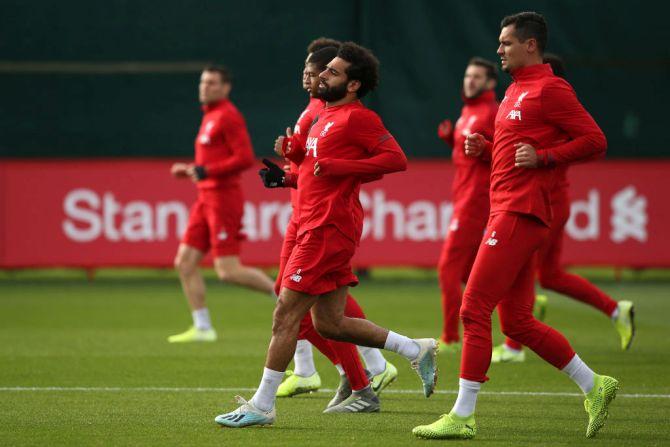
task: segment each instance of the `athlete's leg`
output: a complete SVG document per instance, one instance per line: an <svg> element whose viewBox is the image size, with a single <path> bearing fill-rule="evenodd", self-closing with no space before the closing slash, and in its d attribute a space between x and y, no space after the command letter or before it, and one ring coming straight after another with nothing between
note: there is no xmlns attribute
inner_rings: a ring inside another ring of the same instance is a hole
<svg viewBox="0 0 670 447"><path fill-rule="evenodd" d="M238 255L230 255L228 256L219 256L214 259L214 267L220 280L247 287L268 294L272 294L274 290L274 283L266 274L259 269L242 265Z"/></svg>
<svg viewBox="0 0 670 447"><path fill-rule="evenodd" d="M178 251L174 261L175 268L178 273L184 294L192 311L195 311L206 307L205 298L206 286L201 273L198 267L204 256L203 252L182 242L178 247Z"/></svg>
<svg viewBox="0 0 670 447"><path fill-rule="evenodd" d="M552 290L587 304L599 310L609 317L617 307L617 302L584 278L567 272L562 265L561 261L564 232L565 219L561 219L552 230L547 241L540 250L539 257L538 275L540 284L543 288Z"/></svg>
<svg viewBox="0 0 670 447"><path fill-rule="evenodd" d="M460 323L459 314L462 301L462 283L466 283L478 249L486 222L481 223L471 219L456 217L452 220L449 232L446 237L438 264L438 278L442 294L443 328L441 336L441 341L447 344L460 341L459 327Z"/></svg>

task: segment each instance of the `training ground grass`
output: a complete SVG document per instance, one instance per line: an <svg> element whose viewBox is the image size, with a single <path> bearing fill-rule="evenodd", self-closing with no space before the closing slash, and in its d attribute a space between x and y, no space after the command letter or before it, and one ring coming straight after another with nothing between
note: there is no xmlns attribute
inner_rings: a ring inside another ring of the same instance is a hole
<svg viewBox="0 0 670 447"><path fill-rule="evenodd" d="M274 428L221 429L212 420L217 414L234 409L233 397L236 393L249 398L259 381L270 331L273 302L265 296L208 280L208 301L221 340L213 344L169 345L166 336L186 329L191 319L173 274L160 274L150 279L140 275L97 279L91 283L79 278L30 277L7 275L0 282L0 445L294 445L420 445L410 432L413 426L431 422L451 408L457 386L458 356L440 355L439 393L426 400L420 393L420 382L405 360L393 354L386 355L399 369L400 377L382 397L382 413L366 415L325 415L321 413L332 394L325 392L278 401L278 419ZM667 374L670 363L670 283L662 281L600 282L601 286L618 299L632 299L636 303L638 332L630 352L621 352L617 335L608 319L589 307L550 293L547 322L564 332L582 358L597 371L617 377L621 383L620 395L612 405L608 423L594 440L584 439L587 417L575 384L531 353L524 364L492 366L478 402L478 436L467 444L502 445L667 445L670 441L670 381ZM379 279L365 281L353 291L371 320L411 336L438 336L440 324L439 292L433 276L395 279L390 274ZM334 389L338 383L334 368L314 352L325 388ZM495 325L494 342L503 340Z"/></svg>

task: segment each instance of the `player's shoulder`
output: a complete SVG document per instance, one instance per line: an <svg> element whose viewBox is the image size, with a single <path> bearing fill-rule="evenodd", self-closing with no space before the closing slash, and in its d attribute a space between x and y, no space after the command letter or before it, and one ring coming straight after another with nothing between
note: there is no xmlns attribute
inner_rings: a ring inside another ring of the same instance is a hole
<svg viewBox="0 0 670 447"><path fill-rule="evenodd" d="M354 106L348 110L348 121L350 125L360 126L381 124L382 122L381 117L374 111L366 107L360 103L358 103Z"/></svg>
<svg viewBox="0 0 670 447"><path fill-rule="evenodd" d="M239 121L244 122L244 116L242 113L232 101L226 100L222 106L221 111L222 111L221 115L221 119L224 119L234 121Z"/></svg>
<svg viewBox="0 0 670 447"><path fill-rule="evenodd" d="M542 90L563 90L574 91L574 90L570 83L565 79L558 76L552 74L543 78L542 79Z"/></svg>

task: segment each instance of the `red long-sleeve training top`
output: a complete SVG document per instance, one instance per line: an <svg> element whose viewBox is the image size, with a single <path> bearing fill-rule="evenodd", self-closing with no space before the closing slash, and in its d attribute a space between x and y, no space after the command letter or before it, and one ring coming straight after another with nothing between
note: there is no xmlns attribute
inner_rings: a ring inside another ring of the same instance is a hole
<svg viewBox="0 0 670 447"><path fill-rule="evenodd" d="M225 188L239 187L241 173L252 166L254 162L254 156L250 138L244 118L231 101L226 99L202 107L204 113L199 131L195 141L195 164L205 167L207 175L205 179L198 182L198 188L202 189Z"/></svg>
<svg viewBox="0 0 670 447"><path fill-rule="evenodd" d="M464 106L451 134L445 141L453 147L452 154L452 161L456 169L452 187L452 200L454 204L454 215L479 219L487 219L489 212L489 195L491 170L490 157L472 157L466 155L464 146L467 135L478 133L482 135L488 140L493 140L495 118L498 108L494 91L486 91L474 98L464 98Z"/></svg>
<svg viewBox="0 0 670 447"><path fill-rule="evenodd" d="M572 163L587 161L604 155L607 145L604 134L578 100L574 91L568 82L554 75L548 64L538 64L515 70L512 74L514 81L507 89L496 116L494 141L492 146L491 203L491 215L505 210L535 216L548 226L551 222L551 191L556 187L560 173L555 167ZM527 143L537 150L540 166L534 169L515 167L516 143Z"/></svg>
<svg viewBox="0 0 670 447"><path fill-rule="evenodd" d="M298 186L298 212L299 224L298 235L320 226L333 225L354 242L358 242L362 229L362 209L359 199L360 186L362 182L385 174L405 170L407 166L407 160L399 145L385 127L377 114L363 106L358 100L344 105L327 107L319 113L317 121L311 126L305 145L305 152L298 155L303 159L299 169ZM318 161L321 172L319 176L314 176L314 167Z"/></svg>

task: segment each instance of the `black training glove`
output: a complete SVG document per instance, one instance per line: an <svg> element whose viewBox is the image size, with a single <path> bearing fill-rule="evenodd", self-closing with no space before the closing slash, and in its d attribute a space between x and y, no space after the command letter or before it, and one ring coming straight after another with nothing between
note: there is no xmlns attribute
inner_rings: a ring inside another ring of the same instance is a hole
<svg viewBox="0 0 670 447"><path fill-rule="evenodd" d="M205 180L203 179L207 178L207 173L205 167L200 165L196 165L194 168L195 174L198 181Z"/></svg>
<svg viewBox="0 0 670 447"><path fill-rule="evenodd" d="M269 160L264 158L262 161L267 168L259 169L259 174L265 187L270 188L284 187L285 171L276 164Z"/></svg>

